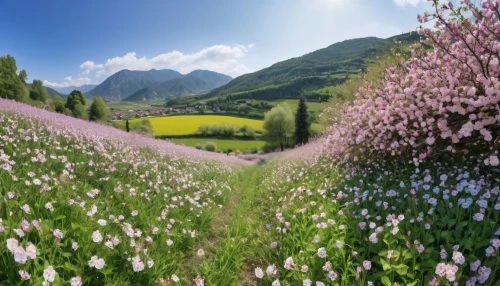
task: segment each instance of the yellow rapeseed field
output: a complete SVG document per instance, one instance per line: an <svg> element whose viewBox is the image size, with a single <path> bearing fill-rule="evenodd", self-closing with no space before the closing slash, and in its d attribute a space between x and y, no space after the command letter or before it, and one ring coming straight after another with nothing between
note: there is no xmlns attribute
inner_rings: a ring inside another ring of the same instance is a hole
<svg viewBox="0 0 500 286"><path fill-rule="evenodd" d="M251 119L216 115L189 115L187 116L171 116L147 118L151 123L153 127L154 136L186 135L193 134L197 131L199 126L204 125L214 125L231 124L239 126L247 125L251 127L255 130L263 130L263 121ZM131 122L139 121L143 119L138 119L136 120L132 120Z"/></svg>

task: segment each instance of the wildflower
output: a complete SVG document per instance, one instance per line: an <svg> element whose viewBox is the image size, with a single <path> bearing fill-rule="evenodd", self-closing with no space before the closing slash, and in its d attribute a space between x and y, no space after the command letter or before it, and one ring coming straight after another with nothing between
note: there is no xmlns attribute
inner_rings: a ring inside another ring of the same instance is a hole
<svg viewBox="0 0 500 286"><path fill-rule="evenodd" d="M26 254L29 258L34 259L36 258L36 249L35 245L34 245L30 243L29 244L26 248Z"/></svg>
<svg viewBox="0 0 500 286"><path fill-rule="evenodd" d="M180 280L176 274L172 274L171 279L175 282L181 281Z"/></svg>
<svg viewBox="0 0 500 286"><path fill-rule="evenodd" d="M272 286L281 286L279 279L277 279L272 282Z"/></svg>
<svg viewBox="0 0 500 286"><path fill-rule="evenodd" d="M273 264L271 265L269 265L266 270L267 275L270 276L277 274L277 269L275 265Z"/></svg>
<svg viewBox="0 0 500 286"><path fill-rule="evenodd" d="M71 286L82 286L83 284L80 277L79 276L71 278L70 282L71 284Z"/></svg>
<svg viewBox="0 0 500 286"><path fill-rule="evenodd" d="M92 235L92 240L97 243L101 242L103 239L102 235L100 234L99 230L95 231L94 231Z"/></svg>
<svg viewBox="0 0 500 286"><path fill-rule="evenodd" d="M139 256L137 256L132 259L133 272L139 272L143 270L144 270L144 263L141 261Z"/></svg>
<svg viewBox="0 0 500 286"><path fill-rule="evenodd" d="M364 261L363 262L363 266L365 269L366 270L370 270L371 268L371 262L367 260L366 260Z"/></svg>
<svg viewBox="0 0 500 286"><path fill-rule="evenodd" d="M308 266L307 265L303 265L301 268L301 272L305 273L306 272L308 271Z"/></svg>
<svg viewBox="0 0 500 286"><path fill-rule="evenodd" d="M454 250L452 258L455 262L456 263L461 265L462 264L465 262L465 259L461 252L455 251Z"/></svg>
<svg viewBox="0 0 500 286"><path fill-rule="evenodd" d="M260 267L256 267L258 268L255 268L255 276L260 279L262 279L264 274L261 268Z"/></svg>
<svg viewBox="0 0 500 286"><path fill-rule="evenodd" d="M203 249L199 249L197 252L198 257L199 256L203 256L205 253Z"/></svg>
<svg viewBox="0 0 500 286"><path fill-rule="evenodd" d="M23 247L22 246L18 246L14 251L13 253L14 255L14 259L16 263L18 263L22 264L26 263L28 257Z"/></svg>
<svg viewBox="0 0 500 286"><path fill-rule="evenodd" d="M332 280L336 280L338 277L337 273L336 273L333 271L329 271L328 275L328 279L329 278Z"/></svg>
<svg viewBox="0 0 500 286"><path fill-rule="evenodd" d="M470 267L471 271L477 271L477 270L481 264L481 261L479 260L476 261L470 264Z"/></svg>
<svg viewBox="0 0 500 286"><path fill-rule="evenodd" d="M12 252L14 252L15 248L16 250L18 246L18 242L17 240L13 238L9 238L8 240L7 238L7 249Z"/></svg>
<svg viewBox="0 0 500 286"><path fill-rule="evenodd" d="M75 252L79 247L79 246L77 242L73 242L72 244L72 248Z"/></svg>
<svg viewBox="0 0 500 286"><path fill-rule="evenodd" d="M21 277L22 280L29 280L31 277L31 275L27 272L23 270L21 270L18 272Z"/></svg>
<svg viewBox="0 0 500 286"><path fill-rule="evenodd" d="M53 234L56 238L61 239L65 236L64 235L61 230L57 229L55 229L53 233Z"/></svg>
<svg viewBox="0 0 500 286"><path fill-rule="evenodd" d="M387 259L391 259L395 256L393 256L394 251L393 250L389 250L387 255Z"/></svg>
<svg viewBox="0 0 500 286"><path fill-rule="evenodd" d="M49 282L53 282L55 278L56 272L52 266L49 266L44 270L43 275L44 279Z"/></svg>
<svg viewBox="0 0 500 286"><path fill-rule="evenodd" d="M312 285L312 281L308 278L307 279L303 281L303 286L311 286Z"/></svg>
<svg viewBox="0 0 500 286"><path fill-rule="evenodd" d="M338 248L342 248L343 244L341 241L337 240L336 243L336 247Z"/></svg>
<svg viewBox="0 0 500 286"><path fill-rule="evenodd" d="M325 248L321 247L323 248L319 248L317 252L319 257L321 258L325 258L327 254L326 255L326 251Z"/></svg>

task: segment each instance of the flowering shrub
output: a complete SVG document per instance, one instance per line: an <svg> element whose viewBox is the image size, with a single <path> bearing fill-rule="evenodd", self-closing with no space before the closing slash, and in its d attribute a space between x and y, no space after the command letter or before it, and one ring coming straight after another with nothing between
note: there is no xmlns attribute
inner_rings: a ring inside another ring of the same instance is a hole
<svg viewBox="0 0 500 286"><path fill-rule="evenodd" d="M233 169L235 159L219 162L205 160L214 154L198 156L196 149L176 148L173 144L133 135L107 127L48 112L10 101L0 99L0 266L0 281L6 280L11 285L18 285L25 279L30 284L98 285L126 283L144 285L154 283L184 283L189 280L180 269L183 258L196 252L195 243L206 235L213 212L222 206L229 186L224 182Z"/></svg>
<svg viewBox="0 0 500 286"><path fill-rule="evenodd" d="M410 153L414 162L443 151L483 152L484 164L495 166L499 164L498 151L500 144L499 137L500 107L500 57L500 22L499 1L487 0L481 2L481 9L476 8L469 0L464 0L459 8L454 8L451 2L439 6L439 0L433 0L437 11L417 17L421 22L435 20L434 29L422 28L418 31L425 39L411 47L411 57L397 66L389 68L377 88L368 85L360 90L356 100L352 103L346 104L340 122L331 126L329 138L332 156L346 156L354 159L377 156L382 154L399 155ZM471 13L476 19L468 19L465 13ZM429 50L425 45L432 46Z"/></svg>

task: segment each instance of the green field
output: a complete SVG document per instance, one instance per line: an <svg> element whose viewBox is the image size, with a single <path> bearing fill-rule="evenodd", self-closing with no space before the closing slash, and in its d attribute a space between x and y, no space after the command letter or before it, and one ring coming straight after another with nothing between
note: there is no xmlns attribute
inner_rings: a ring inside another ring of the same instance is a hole
<svg viewBox="0 0 500 286"><path fill-rule="evenodd" d="M251 149L255 148L259 150L265 145L266 141L254 140L221 139L203 138L175 138L169 140L173 142L173 143L181 145L191 146L195 146L197 144L201 144L202 146L208 142L212 142L217 145L217 149L225 152L229 149L234 151L239 150L244 153L250 153Z"/></svg>
<svg viewBox="0 0 500 286"><path fill-rule="evenodd" d="M169 116L146 118L152 123L154 136L169 136L188 135L195 134L199 126L203 125L228 124L233 124L239 126L246 125L253 128L254 130L261 131L263 123L261 120L216 115L186 115L182 116ZM144 119L137 119L131 121L133 123Z"/></svg>
<svg viewBox="0 0 500 286"><path fill-rule="evenodd" d="M287 103L294 113L296 111L298 104L299 100L295 99L287 99L285 100L278 100L268 101L270 104L275 105L279 104L279 103L283 102ZM322 103L318 102L307 102L308 110L308 111L317 113L318 114L321 112L322 108Z"/></svg>

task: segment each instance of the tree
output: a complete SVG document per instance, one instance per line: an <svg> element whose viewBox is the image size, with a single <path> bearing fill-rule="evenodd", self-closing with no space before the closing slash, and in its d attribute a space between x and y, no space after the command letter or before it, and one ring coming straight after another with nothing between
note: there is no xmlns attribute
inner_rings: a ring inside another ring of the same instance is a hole
<svg viewBox="0 0 500 286"><path fill-rule="evenodd" d="M109 114L109 111L104 101L101 97L95 97L90 107L89 112L89 116L90 120L95 120L93 121L100 120L106 120Z"/></svg>
<svg viewBox="0 0 500 286"><path fill-rule="evenodd" d="M15 59L11 55L7 55L0 58L0 97L4 98L13 99L19 101L25 101L28 95L26 86L24 80L26 79L27 75L25 71L21 71L19 75L17 73L17 68Z"/></svg>
<svg viewBox="0 0 500 286"><path fill-rule="evenodd" d="M72 112L73 116L77 118L83 119L87 119L88 118L87 114L85 110L85 106L83 105L79 102L77 102L74 106Z"/></svg>
<svg viewBox="0 0 500 286"><path fill-rule="evenodd" d="M309 120L309 116L308 109L305 98L301 96L299 102L295 116L295 139L298 144L303 144L307 143L310 136L310 129L311 123Z"/></svg>
<svg viewBox="0 0 500 286"><path fill-rule="evenodd" d="M278 143L280 146L282 152L285 145L293 135L295 127L294 121L294 117L293 113L290 108L286 103L281 103L266 113L263 126L265 130L266 137L269 141Z"/></svg>
<svg viewBox="0 0 500 286"><path fill-rule="evenodd" d="M52 99L54 105L55 111L58 113L62 113L62 115L65 111L65 104L62 98L57 94L55 94Z"/></svg>
<svg viewBox="0 0 500 286"><path fill-rule="evenodd" d="M87 105L86 104L86 100L85 97L80 91L76 90L74 90L69 94L65 107L72 111L74 111L75 107L75 105L79 103L83 106Z"/></svg>
<svg viewBox="0 0 500 286"><path fill-rule="evenodd" d="M30 98L33 100L37 100L43 102L45 102L47 98L47 91L45 87L44 88L41 80L34 80L30 91Z"/></svg>
<svg viewBox="0 0 500 286"><path fill-rule="evenodd" d="M126 131L129 132L130 132L129 121L127 118L126 123Z"/></svg>

